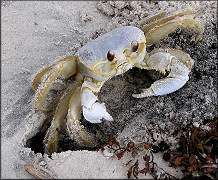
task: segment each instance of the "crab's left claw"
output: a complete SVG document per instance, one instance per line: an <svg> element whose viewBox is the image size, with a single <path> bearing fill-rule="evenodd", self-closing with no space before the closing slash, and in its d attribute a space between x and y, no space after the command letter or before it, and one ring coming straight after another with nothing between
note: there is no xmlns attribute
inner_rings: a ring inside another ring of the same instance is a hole
<svg viewBox="0 0 218 180"><path fill-rule="evenodd" d="M107 112L106 107L104 103L100 103L96 102L98 100L96 96L90 90L86 88L87 89L84 89L82 94L82 98L83 114L86 120L92 123L101 123L101 119L106 119L104 120L112 121L113 119L109 113ZM90 96L89 97L89 98L86 97Z"/></svg>
<svg viewBox="0 0 218 180"><path fill-rule="evenodd" d="M158 80L153 83L150 88L144 89L142 93L138 94L133 94L133 97L138 98L153 96L163 95L171 93L181 88L189 79L189 75L190 69L194 63L192 59L191 59L189 55L181 51L173 49L170 49L169 52L163 52L162 50L155 52L157 50L151 52L152 56L151 54L145 61L146 61L146 66L140 68L149 69L153 69L165 74L166 70L170 72L168 76L166 78ZM156 53L152 54L154 52Z"/></svg>
<svg viewBox="0 0 218 180"><path fill-rule="evenodd" d="M100 89L102 85L98 86L94 83L85 81L83 84L82 89L81 102L83 109L83 114L86 120L92 123L101 123L101 120L104 119L110 121L114 120L113 119L111 115L107 112L105 104L97 102L98 99L96 95L94 95L93 91L97 93Z"/></svg>

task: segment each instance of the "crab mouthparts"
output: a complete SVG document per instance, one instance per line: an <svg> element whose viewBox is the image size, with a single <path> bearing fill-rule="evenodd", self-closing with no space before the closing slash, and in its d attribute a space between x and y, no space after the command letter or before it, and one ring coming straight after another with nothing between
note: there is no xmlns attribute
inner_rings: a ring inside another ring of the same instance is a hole
<svg viewBox="0 0 218 180"><path fill-rule="evenodd" d="M118 65L117 70L116 76L117 75L118 75L122 74L126 72L130 69L132 68L132 64L128 63L129 62L125 62L123 63Z"/></svg>

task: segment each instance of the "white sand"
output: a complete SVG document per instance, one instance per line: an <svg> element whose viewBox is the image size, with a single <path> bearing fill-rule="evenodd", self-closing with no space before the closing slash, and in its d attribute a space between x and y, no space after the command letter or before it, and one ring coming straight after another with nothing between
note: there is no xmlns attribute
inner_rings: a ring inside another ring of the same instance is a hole
<svg viewBox="0 0 218 180"><path fill-rule="evenodd" d="M62 153L53 155L53 160L46 156L42 157L40 153L36 155L28 149L23 147L22 137L26 134L24 141L35 134L43 122L43 114L34 115L33 104L34 93L31 87L31 83L35 75L45 66L54 62L57 56L65 56L77 52L75 51L92 38L96 30L102 28L106 31L119 25L110 21L112 17L103 14L96 8L97 2L93 1L83 2L84 1L60 2L28 2L8 1L2 3L2 103L2 141L1 178L25 179L32 178L23 168L26 163L40 163L55 173L61 178L127 178L127 168L115 157L109 159L103 156L100 152L78 151L73 152L69 151ZM170 7L169 3L163 2L163 9L169 8L173 9L176 3L172 2ZM167 168L167 171L176 176L181 177L181 173L175 171L175 169ZM157 160L162 167L167 167L167 163ZM28 134L26 128L28 124L32 134ZM153 10L148 10L144 13L147 14ZM210 5L214 9L216 3ZM185 8L185 2L181 5ZM104 11L110 11L106 7ZM34 118L37 122L31 122ZM137 8L137 3L133 7ZM210 13L207 17L211 18Z"/></svg>

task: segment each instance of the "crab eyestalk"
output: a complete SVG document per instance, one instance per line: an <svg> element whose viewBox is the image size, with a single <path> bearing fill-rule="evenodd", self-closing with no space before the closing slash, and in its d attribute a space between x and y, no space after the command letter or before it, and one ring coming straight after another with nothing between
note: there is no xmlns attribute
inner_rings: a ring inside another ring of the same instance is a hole
<svg viewBox="0 0 218 180"><path fill-rule="evenodd" d="M126 50L125 53L127 57L131 56L131 54L137 51L139 46L139 43L137 41L133 41L131 44L131 48Z"/></svg>

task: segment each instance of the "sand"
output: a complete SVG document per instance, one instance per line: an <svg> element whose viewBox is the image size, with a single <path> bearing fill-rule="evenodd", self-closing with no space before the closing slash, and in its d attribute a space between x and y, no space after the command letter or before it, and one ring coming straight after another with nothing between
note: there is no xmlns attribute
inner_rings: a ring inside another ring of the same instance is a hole
<svg viewBox="0 0 218 180"><path fill-rule="evenodd" d="M108 111L116 120L110 123L106 122L96 125L90 125L90 132L96 129L107 134L113 134L124 144L129 140L140 142L145 141L144 137L140 138L145 126L150 126L154 123L161 123L168 126L169 115L176 122L184 125L196 122L201 124L212 120L217 113L217 50L216 20L217 1L157 2L145 2L141 1L125 2L118 1L114 2L81 1L63 2L59 1L51 2L34 1L36 2L2 1L2 16L2 90L1 109L2 115L1 148L1 179L26 179L33 178L24 169L25 163L37 163L63 178L127 178L127 167L125 163L128 157L118 160L116 156L108 157L100 151L81 148L74 145L68 147L60 153L54 153L51 158L44 154L33 152L27 144L28 140L33 137L39 132L43 132L51 119L52 115L46 115L33 109L34 95L31 85L34 76L43 68L55 62L58 56L64 57L74 53L86 43L116 27L128 25L138 26L137 22L152 13L162 10L172 11L195 6L205 6L206 11L201 19L205 26L205 31L202 41L195 45L190 39L193 35L186 30L178 31L170 35L155 47L170 47L183 50L193 58L195 63L188 82L181 90L166 96L137 99L132 98L131 93L139 92L143 87L148 87L153 81L162 77L159 73L144 71L136 69L131 70L124 75L118 76L105 83L99 94L99 99L106 104ZM59 96L68 82L58 79L52 90L53 91L47 99L55 107L58 98L52 99L55 93ZM162 159L161 154L157 154L154 161L169 173L179 178L183 176L179 169L170 168L166 162ZM98 138L105 142L101 134ZM144 178L152 178L148 175ZM174 143L171 148L175 147Z"/></svg>

